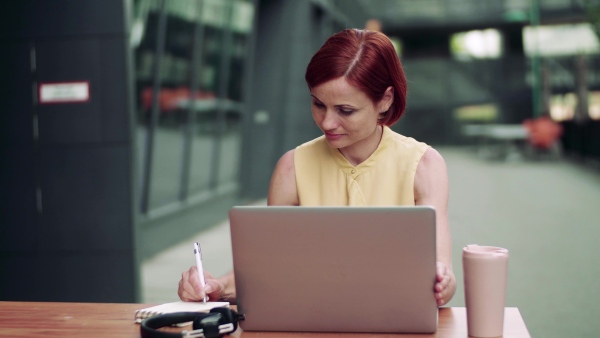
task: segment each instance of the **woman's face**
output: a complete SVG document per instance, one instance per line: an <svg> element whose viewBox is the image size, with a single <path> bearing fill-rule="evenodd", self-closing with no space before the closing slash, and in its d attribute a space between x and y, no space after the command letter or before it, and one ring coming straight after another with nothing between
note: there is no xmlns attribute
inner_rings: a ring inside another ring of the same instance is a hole
<svg viewBox="0 0 600 338"><path fill-rule="evenodd" d="M312 103L312 115L315 122L324 133L330 146L340 149L362 142L368 142L372 136L376 138L379 113L388 109L391 104L391 100L386 94L380 103L373 103L366 94L347 82L343 76L315 87L311 89Z"/></svg>

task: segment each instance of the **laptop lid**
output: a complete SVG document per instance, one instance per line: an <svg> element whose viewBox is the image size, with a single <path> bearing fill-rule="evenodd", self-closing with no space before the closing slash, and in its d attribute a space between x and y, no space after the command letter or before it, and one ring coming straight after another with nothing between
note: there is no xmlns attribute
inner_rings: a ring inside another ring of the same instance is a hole
<svg viewBox="0 0 600 338"><path fill-rule="evenodd" d="M438 310L433 290L435 282L436 266L435 210L427 206L408 207L285 207L245 206L232 208L229 212L238 309L246 318L240 324L244 330L276 331L375 332L429 333L436 331Z"/></svg>

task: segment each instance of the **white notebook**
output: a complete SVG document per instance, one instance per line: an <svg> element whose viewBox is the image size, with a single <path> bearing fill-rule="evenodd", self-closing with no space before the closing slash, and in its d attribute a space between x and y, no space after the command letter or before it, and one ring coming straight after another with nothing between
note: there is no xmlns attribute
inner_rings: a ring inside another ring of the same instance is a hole
<svg viewBox="0 0 600 338"><path fill-rule="evenodd" d="M135 315L135 323L141 323L145 319L156 315L180 312L209 312L212 308L219 307L225 307L229 308L229 302L209 302L205 303L201 302L190 302L176 301L178 302L167 303L143 309L136 310Z"/></svg>

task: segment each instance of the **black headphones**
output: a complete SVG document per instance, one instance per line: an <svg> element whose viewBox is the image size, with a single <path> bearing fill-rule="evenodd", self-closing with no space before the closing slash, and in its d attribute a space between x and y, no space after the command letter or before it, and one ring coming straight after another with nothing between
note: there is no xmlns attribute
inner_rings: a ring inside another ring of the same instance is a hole
<svg viewBox="0 0 600 338"><path fill-rule="evenodd" d="M210 309L210 313L188 312L183 312L159 315L148 318L142 321L140 328L142 338L178 338L182 337L191 338L216 338L234 332L237 328L238 321L243 319L244 316L239 314L230 308L222 307ZM193 321L193 331L183 331L179 333L175 333L156 330L163 327Z"/></svg>

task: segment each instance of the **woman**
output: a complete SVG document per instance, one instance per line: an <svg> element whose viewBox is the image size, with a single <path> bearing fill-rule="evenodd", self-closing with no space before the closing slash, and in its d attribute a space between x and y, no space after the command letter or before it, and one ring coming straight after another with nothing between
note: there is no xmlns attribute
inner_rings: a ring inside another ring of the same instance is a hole
<svg viewBox="0 0 600 338"><path fill-rule="evenodd" d="M312 97L312 117L324 135L289 151L280 158L273 172L268 195L268 205L345 205L354 206L377 205L430 205L436 209L437 243L437 277L433 290L439 306L446 304L452 297L456 288L456 280L452 270L451 243L447 214L448 194L448 182L445 162L437 151L425 144L393 132L390 128L403 114L406 106L406 79L392 43L384 34L378 32L349 29L333 35L313 57L308 65L305 77ZM212 299L221 299L235 303L235 290L233 272L217 279L207 274L207 284L204 291L200 285L195 266L183 273L179 286L179 297L185 301L200 301L205 293Z"/></svg>

